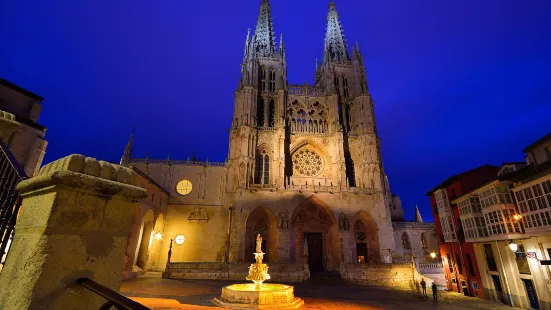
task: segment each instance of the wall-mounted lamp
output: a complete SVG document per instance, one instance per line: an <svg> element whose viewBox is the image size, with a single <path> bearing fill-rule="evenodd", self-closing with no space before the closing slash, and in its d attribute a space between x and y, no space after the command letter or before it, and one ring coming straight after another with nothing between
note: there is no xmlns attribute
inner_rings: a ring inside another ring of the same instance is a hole
<svg viewBox="0 0 551 310"><path fill-rule="evenodd" d="M434 251L430 253L431 258L434 258L432 259L436 258L436 254Z"/></svg>
<svg viewBox="0 0 551 310"><path fill-rule="evenodd" d="M176 244L180 245L184 243L185 242L185 238L184 235L180 234L181 235L177 235L174 240L175 240Z"/></svg>
<svg viewBox="0 0 551 310"><path fill-rule="evenodd" d="M518 214L514 214L516 215L513 215L513 220L515 221L519 221L522 217L522 216Z"/></svg>
<svg viewBox="0 0 551 310"><path fill-rule="evenodd" d="M160 232L156 232L154 235L156 240L161 240L163 236Z"/></svg>
<svg viewBox="0 0 551 310"><path fill-rule="evenodd" d="M511 250L516 253L518 249L518 245L513 241L511 241L508 245Z"/></svg>

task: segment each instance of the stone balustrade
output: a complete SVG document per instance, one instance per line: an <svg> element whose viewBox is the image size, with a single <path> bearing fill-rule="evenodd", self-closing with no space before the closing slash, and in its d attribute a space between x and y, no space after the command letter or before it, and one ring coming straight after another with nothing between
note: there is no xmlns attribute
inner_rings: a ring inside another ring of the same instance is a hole
<svg viewBox="0 0 551 310"><path fill-rule="evenodd" d="M231 263L227 264L222 262L174 262L169 264L167 270L163 273L163 277L173 279L188 279L231 280L249 282L245 280L249 272L249 266L253 263ZM307 265L303 264L283 263L268 263L268 273L272 276L270 281L281 282L301 282L309 279L310 275Z"/></svg>
<svg viewBox="0 0 551 310"><path fill-rule="evenodd" d="M308 84L301 85L295 84L290 84L287 89L289 95L294 95L315 96L325 96L325 92L324 89L308 85Z"/></svg>
<svg viewBox="0 0 551 310"><path fill-rule="evenodd" d="M423 278L427 283L431 283L431 279L418 273L416 269L412 268L411 264L407 265L402 265L392 263L394 264L342 264L340 272L343 279L349 282L364 285L377 285L382 286L416 290L416 283L419 283Z"/></svg>

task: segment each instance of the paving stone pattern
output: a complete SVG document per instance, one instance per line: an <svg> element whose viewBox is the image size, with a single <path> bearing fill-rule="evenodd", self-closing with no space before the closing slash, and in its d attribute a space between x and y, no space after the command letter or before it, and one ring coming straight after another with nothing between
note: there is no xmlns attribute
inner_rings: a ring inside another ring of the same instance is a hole
<svg viewBox="0 0 551 310"><path fill-rule="evenodd" d="M439 300L433 302L430 290L428 290L429 298L424 298L406 291L392 290L379 287L370 287L351 284L336 277L315 277L305 282L295 284L295 295L304 299L306 304L299 309L314 309L318 310L332 309L347 310L370 309L444 309L448 310L463 309L516 309L500 303L465 296L450 292L439 292ZM212 310L218 308L210 301L221 294L221 286L238 283L234 281L192 280L175 280L163 279L149 275L123 282L121 289L121 293L155 310L167 309Z"/></svg>

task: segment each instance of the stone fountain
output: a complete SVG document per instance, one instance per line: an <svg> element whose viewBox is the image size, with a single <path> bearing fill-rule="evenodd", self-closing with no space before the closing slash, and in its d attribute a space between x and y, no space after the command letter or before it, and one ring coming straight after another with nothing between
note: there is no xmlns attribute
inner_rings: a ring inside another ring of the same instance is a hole
<svg viewBox="0 0 551 310"><path fill-rule="evenodd" d="M279 284L264 284L263 282L271 278L268 272L268 266L262 263L264 254L261 249L262 239L259 233L256 240L256 252L254 253L256 262L249 267L249 275L245 278L253 283L234 284L222 288L222 293L221 297L216 298L212 301L220 307L232 309L294 309L298 308L304 304L303 300L294 296L294 286Z"/></svg>

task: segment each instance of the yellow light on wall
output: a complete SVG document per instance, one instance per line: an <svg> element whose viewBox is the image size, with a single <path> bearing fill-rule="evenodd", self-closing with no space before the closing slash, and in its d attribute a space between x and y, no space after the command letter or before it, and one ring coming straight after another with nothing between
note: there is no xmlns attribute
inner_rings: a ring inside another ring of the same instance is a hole
<svg viewBox="0 0 551 310"><path fill-rule="evenodd" d="M436 254L434 251L430 253L431 258L434 258L432 259L436 258Z"/></svg>

